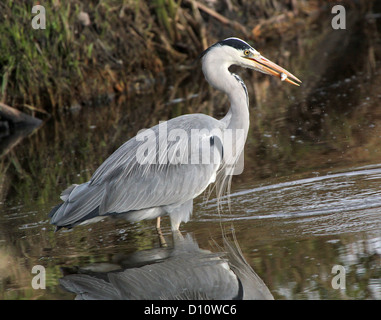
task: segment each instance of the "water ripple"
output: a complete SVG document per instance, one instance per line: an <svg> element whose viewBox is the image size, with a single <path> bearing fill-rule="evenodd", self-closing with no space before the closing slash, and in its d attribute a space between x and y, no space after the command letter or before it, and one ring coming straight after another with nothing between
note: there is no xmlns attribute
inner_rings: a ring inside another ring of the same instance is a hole
<svg viewBox="0 0 381 320"><path fill-rule="evenodd" d="M263 219L270 219L282 221L282 223L303 224L302 233L323 234L339 233L343 231L354 232L369 230L381 231L381 165L357 168L348 171L266 185L243 190L231 194L230 198L232 211L227 213L217 213L217 203L215 199L203 204L203 214L200 221L214 220L218 217L222 221L239 221ZM220 203L227 204L227 198L222 198Z"/></svg>

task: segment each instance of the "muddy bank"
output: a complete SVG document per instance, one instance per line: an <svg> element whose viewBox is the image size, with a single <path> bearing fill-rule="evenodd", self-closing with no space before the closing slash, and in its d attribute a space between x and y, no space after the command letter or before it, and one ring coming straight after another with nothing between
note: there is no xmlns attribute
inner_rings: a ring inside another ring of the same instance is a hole
<svg viewBox="0 0 381 320"><path fill-rule="evenodd" d="M267 0L253 3L252 1L227 1L220 2L159 0L122 3L115 1L89 2L85 4L75 0L65 1L54 1L45 5L46 29L33 30L31 23L33 16L30 4L17 0L1 6L0 18L0 64L2 71L1 101L29 112L27 105L50 112L66 110L79 105L96 104L102 96L126 95L130 97L137 94L153 92L157 86L170 79L174 72L192 64L195 58L209 45L219 39L233 35L261 43L277 37L294 37L301 25L310 27L319 12L326 12L329 8L321 1L281 1Z"/></svg>

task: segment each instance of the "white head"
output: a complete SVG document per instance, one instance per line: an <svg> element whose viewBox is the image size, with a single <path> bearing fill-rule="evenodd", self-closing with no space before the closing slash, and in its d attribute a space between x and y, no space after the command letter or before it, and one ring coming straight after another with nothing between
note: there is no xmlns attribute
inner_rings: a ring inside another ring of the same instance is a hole
<svg viewBox="0 0 381 320"><path fill-rule="evenodd" d="M256 70L263 73L278 77L282 80L298 86L300 85L301 81L289 72L261 55L260 53L243 40L236 38L228 38L213 45L202 53L202 66L204 74L209 83L216 87L225 91L220 83L223 82L223 75L231 65L235 65Z"/></svg>

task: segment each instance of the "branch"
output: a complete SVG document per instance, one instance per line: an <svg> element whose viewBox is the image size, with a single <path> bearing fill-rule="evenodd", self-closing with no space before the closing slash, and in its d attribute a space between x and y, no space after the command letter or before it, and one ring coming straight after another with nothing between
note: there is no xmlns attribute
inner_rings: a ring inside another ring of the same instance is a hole
<svg viewBox="0 0 381 320"><path fill-rule="evenodd" d="M34 125L36 126L41 124L42 120L39 119L28 115L1 102L0 103L0 117L15 124L24 125Z"/></svg>
<svg viewBox="0 0 381 320"><path fill-rule="evenodd" d="M249 34L245 26L244 26L238 22L234 21L231 20L225 17L214 10L201 3L197 1L193 0L192 2L197 6L197 8L203 11L222 23L226 25L232 26L233 28L238 29L246 36L250 35Z"/></svg>

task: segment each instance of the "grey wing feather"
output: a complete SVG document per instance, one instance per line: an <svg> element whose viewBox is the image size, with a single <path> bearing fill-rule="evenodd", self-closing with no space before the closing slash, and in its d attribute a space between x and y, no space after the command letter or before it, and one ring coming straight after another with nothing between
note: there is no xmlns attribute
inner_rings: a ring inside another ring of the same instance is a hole
<svg viewBox="0 0 381 320"><path fill-rule="evenodd" d="M110 213L119 213L161 206L181 204L197 196L210 184L220 164L213 162L206 164L193 164L194 153L202 153L203 143L193 146L190 140L192 130L201 130L197 137L201 140L210 139L208 133L215 129L224 130L224 124L214 118L201 114L191 114L172 119L166 122L168 136L159 132L160 124L143 132L144 139L139 139L138 135L125 143L110 156L96 171L89 182L79 185L75 185L64 191L61 197L65 201L52 218L52 224L65 225L74 223L99 207L99 215ZM175 156L179 163L164 161L160 149L164 145L164 157L168 154ZM145 150L146 159L151 155L155 163L143 163L141 150ZM176 129L181 129L186 135L177 135ZM170 137L173 132L176 137ZM189 148L182 148L186 144Z"/></svg>
<svg viewBox="0 0 381 320"><path fill-rule="evenodd" d="M106 196L103 201L100 210L100 214L110 212L120 212L181 203L193 198L204 190L210 182L211 177L219 167L217 163L193 164L191 160L193 154L201 151L190 146L191 129L213 129L217 126L221 126L220 122L208 116L202 115L190 115L173 119L167 122L167 129L168 135L159 135L160 126L151 127L152 135L158 139L150 141L156 145L151 149L148 140L145 147L149 150L153 150L155 163L141 164L141 160L137 161L137 155L142 144L134 138L117 150L95 173L90 183L95 185L101 182L107 184ZM171 134L180 128L187 134L175 141ZM180 153L177 164L172 163L176 150ZM165 151L160 156L160 147L163 143ZM188 148L181 149L185 144ZM210 139L206 135L204 139Z"/></svg>

